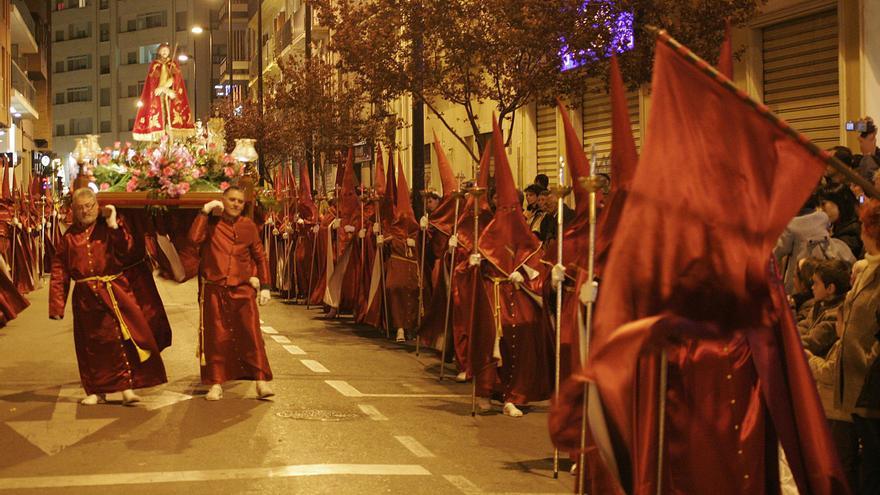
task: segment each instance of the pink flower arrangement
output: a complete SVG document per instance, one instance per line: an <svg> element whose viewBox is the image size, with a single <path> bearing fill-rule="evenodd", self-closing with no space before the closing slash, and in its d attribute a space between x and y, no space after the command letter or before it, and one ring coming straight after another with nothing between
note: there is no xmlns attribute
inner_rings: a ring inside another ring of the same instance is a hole
<svg viewBox="0 0 880 495"><path fill-rule="evenodd" d="M231 167L226 167L222 170L224 170L224 173L226 176L231 178L235 176L235 172L233 168Z"/></svg>
<svg viewBox="0 0 880 495"><path fill-rule="evenodd" d="M221 191L224 191L230 187L230 185L228 182L224 181L219 184L219 187Z"/></svg>
<svg viewBox="0 0 880 495"><path fill-rule="evenodd" d="M105 182L103 183L101 183L100 186L99 185L101 191L105 191L110 189L110 184Z"/></svg>

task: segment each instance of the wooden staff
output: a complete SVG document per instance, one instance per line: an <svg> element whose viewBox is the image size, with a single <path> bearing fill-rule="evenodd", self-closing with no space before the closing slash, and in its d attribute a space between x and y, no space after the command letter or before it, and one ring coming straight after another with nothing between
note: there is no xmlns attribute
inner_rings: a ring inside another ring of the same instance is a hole
<svg viewBox="0 0 880 495"><path fill-rule="evenodd" d="M427 228L421 231L421 249L419 261L418 282L419 293L418 298L417 331L416 329L416 356L420 356L420 334L423 314L424 312L424 269L427 233ZM430 192L429 186L430 184L430 173L425 173L426 185L425 189L421 191L423 203L423 215L427 216L426 206L427 204L427 193Z"/></svg>
<svg viewBox="0 0 880 495"><path fill-rule="evenodd" d="M386 331L386 338L390 338L390 315L388 311L387 290L385 282L384 253L384 242L382 246L377 244L377 256L379 256L380 275L380 279L383 295L383 306ZM378 194L374 196L376 203L376 210L378 230L377 237L382 235L381 210L380 200L382 196Z"/></svg>

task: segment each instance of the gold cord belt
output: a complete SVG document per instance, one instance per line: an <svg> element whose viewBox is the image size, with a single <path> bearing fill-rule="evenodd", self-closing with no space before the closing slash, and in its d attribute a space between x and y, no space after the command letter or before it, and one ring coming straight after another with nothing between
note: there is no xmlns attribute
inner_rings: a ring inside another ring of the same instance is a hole
<svg viewBox="0 0 880 495"><path fill-rule="evenodd" d="M132 339L129 329L125 322L113 289L112 282L124 274L119 273L118 274L106 276L94 276L81 279L75 280L76 284L96 281L103 283L108 293L115 316L119 324L120 330L125 340L131 341L137 351L139 358L142 363L150 358L150 352L139 347L136 342Z"/></svg>

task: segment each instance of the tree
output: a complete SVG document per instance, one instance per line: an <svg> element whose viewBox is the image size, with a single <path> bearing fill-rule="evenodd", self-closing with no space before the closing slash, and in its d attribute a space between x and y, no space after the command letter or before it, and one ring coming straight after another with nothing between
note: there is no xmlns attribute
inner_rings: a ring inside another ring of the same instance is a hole
<svg viewBox="0 0 880 495"><path fill-rule="evenodd" d="M463 138L436 105L437 100L446 100L463 108L474 137L482 134L476 109L480 102L493 101L501 122L506 122L508 143L511 137L516 110L536 99L546 99L582 93L591 79L605 72L604 59L619 41L614 29L622 13L631 13L634 19L635 49L623 57L628 80L635 83L647 80L653 45L651 37L638 29L648 23L665 27L701 54L717 53L725 18L739 23L754 13L758 0L351 0L310 0L317 5L322 23L334 30L330 47L340 55L340 67L356 76L375 101L388 101L408 93L423 102L463 145ZM582 68L562 72L561 54L566 51L578 59ZM470 149L473 160L478 161L478 155Z"/></svg>

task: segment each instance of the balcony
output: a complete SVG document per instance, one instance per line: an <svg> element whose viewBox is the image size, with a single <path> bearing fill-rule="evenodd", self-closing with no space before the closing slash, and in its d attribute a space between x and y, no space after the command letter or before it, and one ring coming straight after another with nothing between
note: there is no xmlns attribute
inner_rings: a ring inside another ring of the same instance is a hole
<svg viewBox="0 0 880 495"><path fill-rule="evenodd" d="M13 90L11 106L15 109L15 112L21 114L21 118L38 119L39 115L34 107L34 103L36 98L36 89L15 61L11 62L12 74L12 86Z"/></svg>
<svg viewBox="0 0 880 495"><path fill-rule="evenodd" d="M22 0L13 0L12 5L11 27L12 43L19 45L19 54L25 54L38 53L39 49L36 39L36 29L34 20L28 8Z"/></svg>

